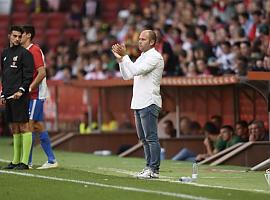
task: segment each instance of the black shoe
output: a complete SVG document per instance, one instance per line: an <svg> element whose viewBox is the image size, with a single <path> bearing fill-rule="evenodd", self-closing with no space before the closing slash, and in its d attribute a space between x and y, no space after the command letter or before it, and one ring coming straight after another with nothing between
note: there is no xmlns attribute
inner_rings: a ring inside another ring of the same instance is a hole
<svg viewBox="0 0 270 200"><path fill-rule="evenodd" d="M12 169L16 168L19 164L14 164L11 162L5 167L2 168L5 169Z"/></svg>
<svg viewBox="0 0 270 200"><path fill-rule="evenodd" d="M29 168L29 166L23 163L19 163L17 167L13 168L16 170L28 170Z"/></svg>

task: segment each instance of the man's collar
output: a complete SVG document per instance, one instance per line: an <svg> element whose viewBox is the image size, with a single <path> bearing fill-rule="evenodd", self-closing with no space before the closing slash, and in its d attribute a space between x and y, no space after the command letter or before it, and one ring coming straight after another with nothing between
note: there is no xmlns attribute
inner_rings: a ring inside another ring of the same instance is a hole
<svg viewBox="0 0 270 200"><path fill-rule="evenodd" d="M156 49L153 47L152 48L146 51L147 52L142 52L142 55L146 55L150 53Z"/></svg>
<svg viewBox="0 0 270 200"><path fill-rule="evenodd" d="M29 46L25 48L28 50L33 46L33 43L31 43L28 45Z"/></svg>

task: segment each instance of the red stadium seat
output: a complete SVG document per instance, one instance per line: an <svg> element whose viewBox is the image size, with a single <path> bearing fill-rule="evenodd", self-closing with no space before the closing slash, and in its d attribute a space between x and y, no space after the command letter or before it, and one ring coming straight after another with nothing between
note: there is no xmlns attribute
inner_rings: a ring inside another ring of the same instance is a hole
<svg viewBox="0 0 270 200"><path fill-rule="evenodd" d="M77 29L65 29L64 31L64 35L66 39L68 39L79 40L81 36L81 32Z"/></svg>
<svg viewBox="0 0 270 200"><path fill-rule="evenodd" d="M71 5L74 4L75 4L80 8L82 8L83 5L85 0L71 0Z"/></svg>
<svg viewBox="0 0 270 200"><path fill-rule="evenodd" d="M2 49L7 46L8 42L8 29L6 28L2 29L0 29L0 49Z"/></svg>
<svg viewBox="0 0 270 200"><path fill-rule="evenodd" d="M8 31L8 29L0 29L0 37L2 38L3 37L7 37Z"/></svg>
<svg viewBox="0 0 270 200"><path fill-rule="evenodd" d="M31 17L31 24L36 28L40 28L44 29L46 27L48 18L48 14L44 13L32 13L30 19Z"/></svg>
<svg viewBox="0 0 270 200"><path fill-rule="evenodd" d="M58 29L48 29L46 32L47 37L61 37L60 34L61 31Z"/></svg>
<svg viewBox="0 0 270 200"><path fill-rule="evenodd" d="M140 3L141 7L147 7L149 5L150 1L151 0L140 0Z"/></svg>
<svg viewBox="0 0 270 200"><path fill-rule="evenodd" d="M7 35L4 37L0 37L0 49L1 49L5 48L8 44L8 40ZM1 53L1 52L0 51L0 53Z"/></svg>
<svg viewBox="0 0 270 200"><path fill-rule="evenodd" d="M11 20L12 24L25 24L29 23L29 18L27 13L13 13L11 16Z"/></svg>
<svg viewBox="0 0 270 200"><path fill-rule="evenodd" d="M0 15L0 29L6 29L6 31L9 27L10 22L10 18L9 15Z"/></svg>
<svg viewBox="0 0 270 200"><path fill-rule="evenodd" d="M25 2L25 0L15 0L13 3L13 10L14 14L16 12L23 13L27 13L29 11L28 6Z"/></svg>
<svg viewBox="0 0 270 200"><path fill-rule="evenodd" d="M61 33L60 29L50 29L46 31L46 39L48 46L53 48L56 47L56 46L59 42L60 41L62 36Z"/></svg>
<svg viewBox="0 0 270 200"><path fill-rule="evenodd" d="M38 44L41 45L46 39L45 34L43 33L37 33L36 31L36 34L33 40L33 42Z"/></svg>
<svg viewBox="0 0 270 200"><path fill-rule="evenodd" d="M103 15L104 20L106 20L110 22L114 21L115 20L117 16L118 10L119 9L121 4L119 0L102 0L100 4L101 4L101 8L103 11L102 15Z"/></svg>
<svg viewBox="0 0 270 200"><path fill-rule="evenodd" d="M63 29L65 27L67 20L66 14L57 12L53 12L55 13L49 13L48 18L48 28L55 29Z"/></svg>

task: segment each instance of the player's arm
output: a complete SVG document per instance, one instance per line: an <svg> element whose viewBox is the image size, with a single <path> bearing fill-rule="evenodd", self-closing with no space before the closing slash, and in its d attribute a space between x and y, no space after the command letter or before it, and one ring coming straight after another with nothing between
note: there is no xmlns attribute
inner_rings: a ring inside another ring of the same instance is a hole
<svg viewBox="0 0 270 200"><path fill-rule="evenodd" d="M2 88L1 95L1 99L0 103L4 104L5 102L5 95L3 93L4 89L3 91L3 67L4 67L3 63L4 65L3 60L3 55L1 55L0 59L1 57L1 74L2 80L1 78Z"/></svg>
<svg viewBox="0 0 270 200"><path fill-rule="evenodd" d="M2 95L4 98L4 94L2 94L3 88L3 66L4 68L3 61L3 57L1 54L0 60L1 58L1 63L0 64L1 64L0 68L1 66L1 70L0 74L2 78L1 81L2 86L1 97L2 99Z"/></svg>
<svg viewBox="0 0 270 200"><path fill-rule="evenodd" d="M29 90L32 91L37 88L42 81L46 76L46 70L45 66L42 66L38 68L37 71L37 75L36 77L31 84Z"/></svg>
<svg viewBox="0 0 270 200"><path fill-rule="evenodd" d="M214 155L212 147L210 143L210 141L208 137L207 136L204 140L204 144L206 148L207 154L210 156Z"/></svg>
<svg viewBox="0 0 270 200"><path fill-rule="evenodd" d="M23 73L23 78L22 83L19 89L22 93L27 92L29 91L29 87L33 79L34 63L33 57L31 53L26 50L23 55L22 57Z"/></svg>
<svg viewBox="0 0 270 200"><path fill-rule="evenodd" d="M37 48L35 48L32 53L34 61L35 67L35 68L37 71L37 75L34 79L30 86L30 91L32 91L37 88L38 88L39 85L46 76L46 69L44 59L44 57L41 49Z"/></svg>

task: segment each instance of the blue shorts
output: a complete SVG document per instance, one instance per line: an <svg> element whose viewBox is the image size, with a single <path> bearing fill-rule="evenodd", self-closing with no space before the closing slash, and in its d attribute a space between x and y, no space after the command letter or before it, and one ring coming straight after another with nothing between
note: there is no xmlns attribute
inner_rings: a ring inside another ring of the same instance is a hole
<svg viewBox="0 0 270 200"><path fill-rule="evenodd" d="M30 120L39 121L44 121L44 116L43 105L45 101L45 100L36 99L32 99L30 100L29 109L29 118Z"/></svg>

